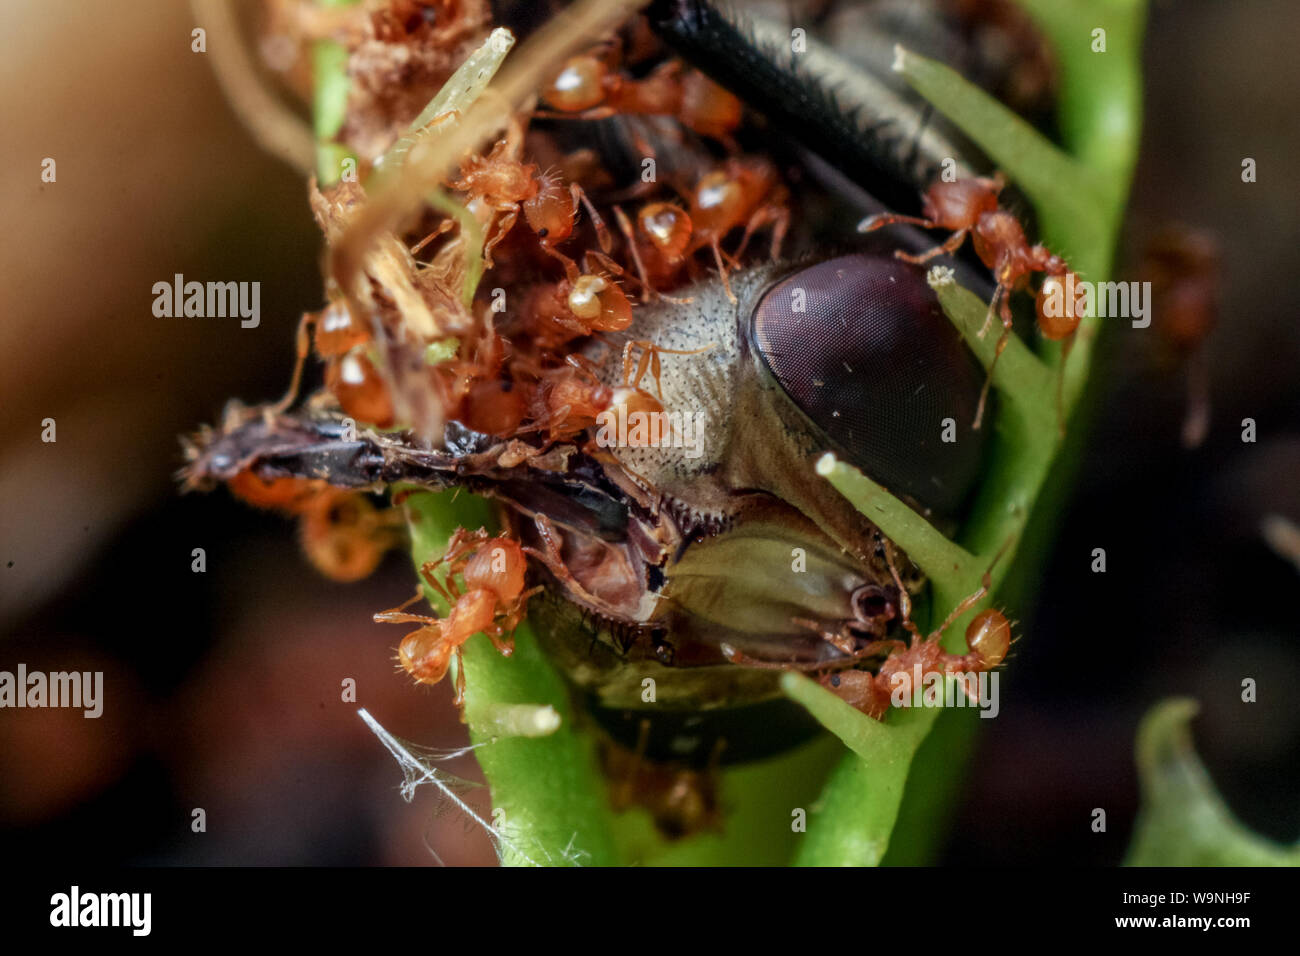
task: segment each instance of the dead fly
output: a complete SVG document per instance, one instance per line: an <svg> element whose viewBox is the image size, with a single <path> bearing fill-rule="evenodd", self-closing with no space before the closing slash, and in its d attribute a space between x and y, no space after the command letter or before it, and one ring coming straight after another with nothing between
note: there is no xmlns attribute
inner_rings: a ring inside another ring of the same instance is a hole
<svg viewBox="0 0 1300 956"><path fill-rule="evenodd" d="M606 766L665 766L661 823L678 832L708 823L712 803L682 782L718 763L759 758L807 737L811 723L776 687L781 669L806 670L872 715L884 710L862 687L914 659L944 667L907 612L925 582L910 560L812 469L829 449L950 530L982 477L985 430L972 429L983 405L983 373L942 312L918 262L942 255L1011 327L1007 296L1033 270L1060 277L1065 264L1029 242L984 179L989 164L889 73L893 39L947 60L1033 114L1047 89L1040 46L1009 5L929 2L902 17L894 4L823 4L755 6L742 24L704 2L656 2L634 17L616 1L585 0L548 17L545 4L498 3L495 34L486 4L472 0L385 0L304 24L274 3L273 29L300 47L326 36L347 51L352 93L334 145L355 155L361 180L313 183L313 207L328 242L325 309L305 316L298 333L299 371L313 349L325 366L324 388L296 405L300 372L284 401L261 408L231 407L222 425L189 444L188 486L227 484L245 499L301 516L311 543L344 576L366 569L392 540L395 525L363 495L400 483L407 489L465 488L499 504L503 534L459 532L444 560L425 567L424 578L453 608L444 619L393 609L378 619L422 625L399 642L399 660L419 681L439 680L466 637L485 630L503 652L524 611L593 723L629 753ZM663 414L694 423L694 441L595 440L603 415ZM995 667L1010 635L1000 614L968 633L967 671ZM907 225L856 236L857 220L886 211L885 219L956 231L941 248ZM979 256L951 259L967 229ZM956 442L940 441L946 419L958 422ZM406 89L395 62L418 64ZM973 200L949 216L949 192ZM653 705L641 699L646 677L658 687ZM958 171L958 184L938 184L943 167Z"/></svg>

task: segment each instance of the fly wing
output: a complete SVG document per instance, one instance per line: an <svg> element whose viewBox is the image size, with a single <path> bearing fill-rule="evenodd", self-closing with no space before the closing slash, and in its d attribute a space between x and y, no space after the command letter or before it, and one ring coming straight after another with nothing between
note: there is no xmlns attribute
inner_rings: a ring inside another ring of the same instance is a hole
<svg viewBox="0 0 1300 956"><path fill-rule="evenodd" d="M605 540L618 541L627 537L630 511L642 509L609 480L601 466L573 445L558 445L544 451L517 441L501 441L450 421L445 428L443 449L429 449L415 445L407 433L382 433L361 429L334 415L265 414L258 409L232 409L221 427L202 431L185 443L188 462L179 474L186 489L208 490L248 471L267 481L288 477L323 480L340 488L377 491L399 483L436 491L457 487L500 501L526 517L545 516L555 525Z"/></svg>

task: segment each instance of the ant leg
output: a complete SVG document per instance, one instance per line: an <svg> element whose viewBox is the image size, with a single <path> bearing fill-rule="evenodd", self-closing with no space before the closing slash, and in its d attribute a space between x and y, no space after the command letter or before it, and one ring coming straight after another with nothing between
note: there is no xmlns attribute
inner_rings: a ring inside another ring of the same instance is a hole
<svg viewBox="0 0 1300 956"><path fill-rule="evenodd" d="M456 692L453 700L453 704L458 707L463 705L465 697L465 688L466 684L464 660L463 659L463 647L459 646L455 650L455 654L457 666L456 685Z"/></svg>
<svg viewBox="0 0 1300 956"><path fill-rule="evenodd" d="M518 220L519 208L514 202L497 207L494 212L502 214L502 219L497 224L492 237L485 242L482 253L485 268L491 270L494 266L492 251L506 236Z"/></svg>
<svg viewBox="0 0 1300 956"><path fill-rule="evenodd" d="M635 282L641 286L644 294L645 284L641 279L628 273L621 265L608 255L597 250L587 250L583 257L588 272L596 272L603 269L616 277L620 280L627 279ZM592 268L594 263L597 268Z"/></svg>
<svg viewBox="0 0 1300 956"><path fill-rule="evenodd" d="M899 609L902 625L912 636L914 642L924 639L919 629L911 619L911 597L902 582L892 558L888 544L885 544L885 558L887 566L899 594Z"/></svg>
<svg viewBox="0 0 1300 956"><path fill-rule="evenodd" d="M911 264L923 264L941 255L950 255L956 252L966 237L969 229L960 229L952 234L945 242L923 253L916 255L912 255L899 250L895 251L895 257Z"/></svg>
<svg viewBox="0 0 1300 956"><path fill-rule="evenodd" d="M577 112L566 112L541 109L536 109L531 112L531 117L536 119L559 120L572 120L593 121L610 118L619 114L613 106L600 106Z"/></svg>
<svg viewBox="0 0 1300 956"><path fill-rule="evenodd" d="M857 227L858 233L868 233L889 225L898 224L909 224L929 229L938 228L938 224L924 218L888 212L881 212L870 216L862 220Z"/></svg>
<svg viewBox="0 0 1300 956"><path fill-rule="evenodd" d="M417 255L425 246L435 239L449 231L455 226L455 220L448 218L442 221L436 228L425 237L411 247L410 251L413 256Z"/></svg>
<svg viewBox="0 0 1300 956"><path fill-rule="evenodd" d="M449 592L448 588L434 576L433 572L440 563L442 559L436 562L427 562L420 568L420 573L428 585L450 606L454 606L458 596Z"/></svg>
<svg viewBox="0 0 1300 956"><path fill-rule="evenodd" d="M989 303L989 307L984 321L978 333L978 337L983 338L992 326L995 313L998 309L1000 301L1007 295L1007 291L1003 284L999 283L996 287Z"/></svg>
<svg viewBox="0 0 1300 956"><path fill-rule="evenodd" d="M503 656L508 657L512 655L514 650L513 643L510 638L506 635L506 630L501 626L495 625L483 631L491 642L496 650Z"/></svg>
<svg viewBox="0 0 1300 956"><path fill-rule="evenodd" d="M719 241L715 236L710 242L710 244L718 271L726 294L729 300L733 304L737 304L738 300L731 289L728 276L728 267L724 264Z"/></svg>
<svg viewBox="0 0 1300 956"><path fill-rule="evenodd" d="M642 285L641 299L643 303L648 302L653 295L657 294L648 281L648 277L635 240L632 226L626 215L620 206L614 205L613 209L616 221L620 230L624 237L630 254Z"/></svg>
<svg viewBox="0 0 1300 956"><path fill-rule="evenodd" d="M439 619L423 615L410 614L401 612L400 609L412 603L409 601L404 604L392 609L374 614L373 619L376 623L420 623L427 626L441 623Z"/></svg>
<svg viewBox="0 0 1300 956"><path fill-rule="evenodd" d="M564 268L567 280L571 282L575 281L581 273L575 261L571 258L547 243L544 242L539 244L543 252L558 260Z"/></svg>
<svg viewBox="0 0 1300 956"><path fill-rule="evenodd" d="M1000 316L1004 328L996 344L994 357L990 363L977 406L976 413L972 427L976 430L980 429L997 363L1007 344L1013 329L1013 323L1008 296L1004 288L1000 285L994 294L994 300L998 299L1001 290ZM986 328L992 316L991 312L985 324ZM983 328L979 335L985 334ZM992 301L989 308L992 309Z"/></svg>
<svg viewBox="0 0 1300 956"><path fill-rule="evenodd" d="M310 341L308 330L315 322L315 313L304 313L299 322L296 333L296 358L290 384L286 393L279 401L265 410L264 414L269 417L282 414L293 404L299 390L305 363L310 351Z"/></svg>
<svg viewBox="0 0 1300 956"><path fill-rule="evenodd" d="M972 425L973 430L977 431L981 428L992 379L992 366L989 373L986 377L980 393L975 416Z"/></svg>
<svg viewBox="0 0 1300 956"><path fill-rule="evenodd" d="M624 379L624 387L639 388L640 382L648 369L649 361L654 344L646 340L631 340L624 344L622 359ZM630 371L632 366L631 351L635 346L641 350L635 372Z"/></svg>
<svg viewBox="0 0 1300 956"><path fill-rule="evenodd" d="M751 238L760 229L769 224L773 227L771 252L773 260L779 258L779 253L789 222L789 211L777 205L767 205L757 210L748 220L740 242L732 258L738 260L742 258Z"/></svg>
<svg viewBox="0 0 1300 956"><path fill-rule="evenodd" d="M567 355L565 359L567 364L584 373L589 377L592 383L599 384L599 374L601 370L592 359L582 354L576 353Z"/></svg>
<svg viewBox="0 0 1300 956"><path fill-rule="evenodd" d="M992 586L991 574L993 569L1014 540L1015 536L1013 533L1003 544L993 558L989 566L982 575L980 587L957 604L939 627L930 636L929 640L937 640L948 627L957 619L977 605L989 592Z"/></svg>
<svg viewBox="0 0 1300 956"><path fill-rule="evenodd" d="M790 227L790 212L788 208L782 207L775 213L770 250L771 260L779 260L784 241Z"/></svg>
<svg viewBox="0 0 1300 956"><path fill-rule="evenodd" d="M935 631L929 636L928 640L938 640L946 629L957 619L976 605L989 591L991 587L991 567L982 575L980 588L959 602Z"/></svg>
<svg viewBox="0 0 1300 956"><path fill-rule="evenodd" d="M592 221L593 226L597 233L598 241L601 251L607 254L612 250L612 239L609 231L604 221L582 188L576 182L570 184L570 192L576 206L580 203L587 211Z"/></svg>

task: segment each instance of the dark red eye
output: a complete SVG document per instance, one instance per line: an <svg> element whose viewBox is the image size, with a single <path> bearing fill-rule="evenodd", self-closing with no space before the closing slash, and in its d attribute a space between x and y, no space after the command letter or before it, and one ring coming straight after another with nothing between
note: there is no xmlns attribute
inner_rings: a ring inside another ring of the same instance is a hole
<svg viewBox="0 0 1300 956"><path fill-rule="evenodd" d="M908 496L943 515L957 512L978 476L987 427L977 433L971 428L984 374L946 317L925 280L925 270L885 255L860 253L830 259L800 270L776 284L764 296L752 314L752 343L784 391L850 462L896 494Z"/></svg>

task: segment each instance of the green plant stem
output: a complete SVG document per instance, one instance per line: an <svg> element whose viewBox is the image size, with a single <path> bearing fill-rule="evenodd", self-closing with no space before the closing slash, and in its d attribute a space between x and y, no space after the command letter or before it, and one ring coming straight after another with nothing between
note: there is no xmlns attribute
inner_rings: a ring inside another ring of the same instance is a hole
<svg viewBox="0 0 1300 956"><path fill-rule="evenodd" d="M543 656L526 623L515 632L515 651L511 658L501 656L483 634L476 635L464 645L466 690L465 716L472 742L485 745L475 753L492 789L495 819L504 820L504 831L529 860L554 865L572 864L607 865L616 862L610 812L603 783L593 757L590 739L576 732L568 694L562 680ZM494 523L490 507L483 500L466 494L421 492L406 498L415 568L440 557L456 527L487 527ZM502 703L550 706L560 715L560 727L544 737L494 737L495 717ZM426 586L425 595L440 614L447 613L446 603ZM506 849L502 863L517 864L527 862Z"/></svg>
<svg viewBox="0 0 1300 956"><path fill-rule="evenodd" d="M313 126L317 141L317 179L322 187L337 182L341 176L344 160L354 157L350 150L336 141L346 118L350 83L347 71L348 51L335 40L323 39L315 42L312 49L314 97L313 106ZM357 0L317 0L319 5L337 7L352 5Z"/></svg>

